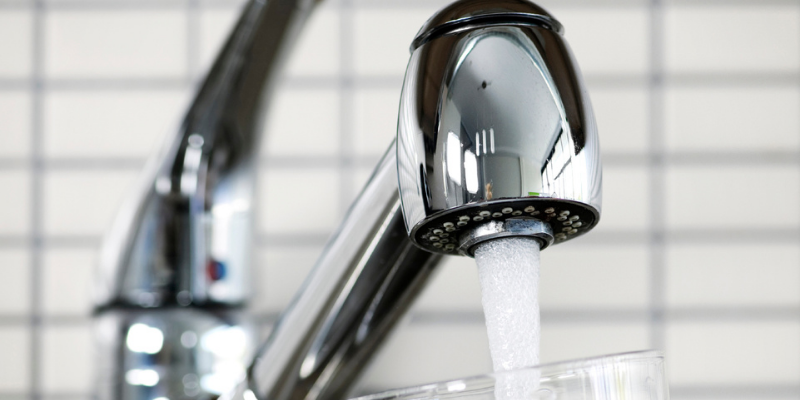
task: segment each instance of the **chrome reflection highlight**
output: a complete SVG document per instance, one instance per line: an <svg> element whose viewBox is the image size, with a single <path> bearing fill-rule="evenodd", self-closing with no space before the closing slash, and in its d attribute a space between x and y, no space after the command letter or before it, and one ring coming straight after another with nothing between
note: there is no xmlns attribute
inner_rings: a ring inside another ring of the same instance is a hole
<svg viewBox="0 0 800 400"><path fill-rule="evenodd" d="M561 33L561 26L549 15L525 1L505 1L491 6L475 1L461 1L434 17L418 35L404 82L398 125L398 178L407 231L415 243L428 251L471 255L463 243L450 246L436 232L455 225L454 236L467 237L483 223L495 223L523 215L543 221L555 235L554 244L585 234L596 225L600 215L602 178L596 127L590 103L579 70ZM558 213L571 213L580 219L580 224L565 230ZM468 9L470 5L487 7L477 11ZM530 13L519 12L527 5ZM552 209L553 213L535 211Z"/></svg>
<svg viewBox="0 0 800 400"><path fill-rule="evenodd" d="M151 327L145 324L138 323L131 326L128 331L126 343L129 351L150 354L156 354L163 348L164 335L160 329Z"/></svg>
<svg viewBox="0 0 800 400"><path fill-rule="evenodd" d="M219 310L209 313L204 310L182 309L157 309L141 310L130 309L126 310L107 310L95 319L96 365L95 399L155 399L159 397L177 399L200 399L209 400L234 388L246 375L246 369L257 340L255 327L249 324L241 311Z"/></svg>

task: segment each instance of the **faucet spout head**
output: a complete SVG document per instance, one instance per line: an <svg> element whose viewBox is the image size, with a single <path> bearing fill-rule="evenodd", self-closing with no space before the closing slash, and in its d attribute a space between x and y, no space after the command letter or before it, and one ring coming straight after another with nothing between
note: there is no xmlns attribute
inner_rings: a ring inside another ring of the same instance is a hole
<svg viewBox="0 0 800 400"><path fill-rule="evenodd" d="M596 226L600 216L602 176L596 125L588 95L578 67L564 38L562 25L542 8L525 0L461 0L440 11L425 24L414 41L401 97L397 140L398 174L400 194L408 235L419 246L433 252L471 256L475 244L503 236L531 236L539 239L543 248L584 234Z"/></svg>

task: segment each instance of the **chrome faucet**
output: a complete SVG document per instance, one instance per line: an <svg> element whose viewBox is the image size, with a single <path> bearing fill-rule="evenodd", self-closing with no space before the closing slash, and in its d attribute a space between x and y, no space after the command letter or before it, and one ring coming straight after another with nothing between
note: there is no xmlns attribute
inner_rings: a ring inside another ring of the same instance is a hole
<svg viewBox="0 0 800 400"><path fill-rule="evenodd" d="M584 84L558 22L543 9L525 0L460 0L438 12L424 25L414 40L402 92L397 135L301 289L256 354L244 380L222 399L312 400L344 397L371 357L420 292L444 256L454 254L472 256L476 244L501 237L524 236L535 238L542 248L567 241L591 230L599 221L601 198L601 170L596 126ZM109 366L103 399L209 398L215 392L201 382L220 357L244 354L249 347L246 317L240 310L246 302L251 200L259 110L265 103L280 60L316 3L309 0L252 0L208 76L174 141L153 165L139 196L124 209L106 243L100 274L103 290L98 299L98 327ZM138 351L136 357L128 357L133 340L133 349L166 351L200 372L172 372L151 358L156 352ZM207 331L216 334L220 343L231 343L237 334L242 345L228 352L212 351L213 343L197 350ZM144 390L127 390L149 377L145 370L172 376ZM169 325L181 319L197 330ZM148 359L151 367L141 368L132 360ZM158 336L161 331L161 347L152 344ZM226 377L245 376L241 370Z"/></svg>

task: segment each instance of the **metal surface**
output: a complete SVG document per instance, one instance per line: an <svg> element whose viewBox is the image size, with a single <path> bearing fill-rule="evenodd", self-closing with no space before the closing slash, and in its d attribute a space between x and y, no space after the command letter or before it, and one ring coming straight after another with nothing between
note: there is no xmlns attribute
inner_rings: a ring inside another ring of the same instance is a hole
<svg viewBox="0 0 800 400"><path fill-rule="evenodd" d="M440 257L437 253L456 250L468 256L476 243L508 236L536 237L544 247L556 240L563 241L594 226L599 216L601 183L598 146L593 116L577 70L562 38L549 26L518 26L519 12L506 26L493 17L509 15L502 2L487 10L488 1L460 1L448 9L479 16L489 24L444 34L436 25L429 29L443 36L427 36L429 41L413 52L405 81L399 116L398 147L392 146L324 252L304 286L259 353L250 371L249 380L226 398L237 399L304 400L342 398L368 360L426 282ZM528 15L527 21L538 21L542 15ZM426 223L429 230L415 236ZM446 19L439 14L430 21Z"/></svg>
<svg viewBox="0 0 800 400"><path fill-rule="evenodd" d="M561 37L551 30L561 26L528 2L491 2L471 0L458 2L430 20L409 65L399 116L398 147L393 143L328 245L305 284L257 354L244 383L223 398L286 400L312 400L344 397L369 360L427 282L452 238L463 238L462 253L471 256L470 247L481 241L516 235L537 237L544 246L593 227L599 215L600 177L594 121L577 71ZM127 208L109 239L103 261L105 290L98 303L101 316L125 308L239 306L246 298L253 151L257 146L257 114L286 43L294 37L312 4L277 1L251 2L190 111L179 134L132 208ZM573 224L553 236L555 222ZM469 15L468 25L452 17Z"/></svg>
<svg viewBox="0 0 800 400"><path fill-rule="evenodd" d="M303 287L287 310L258 354L251 369L249 379L250 389L262 399L315 399L344 398L353 382L386 336L416 298L439 262L441 256L419 249L407 239L397 193L395 152L393 143L368 183L345 217L344 221L330 241Z"/></svg>
<svg viewBox="0 0 800 400"><path fill-rule="evenodd" d="M442 21L439 27L426 25L421 35L436 31L413 51L403 87L398 128L398 172L401 197L408 232L414 242L430 251L453 253L461 246L454 240L489 220L503 220L523 215L539 219L551 225L556 244L581 235L594 227L600 216L602 178L596 125L586 89L577 66L566 43L553 24L535 23L542 18L553 20L548 14L528 17L525 24L521 24L520 10L527 8L537 13L540 8L521 1L502 2L464 1L450 7L430 21ZM473 21L463 27L457 23L466 19Z"/></svg>
<svg viewBox="0 0 800 400"><path fill-rule="evenodd" d="M540 250L547 248L554 240L553 234L550 225L540 220L528 217L521 217L498 221L490 221L466 232L459 239L459 252L464 255L474 257L475 245L487 241L507 237L530 237L535 239L539 242Z"/></svg>
<svg viewBox="0 0 800 400"><path fill-rule="evenodd" d="M276 72L315 2L308 0L252 0L246 5L238 22L202 85L175 135L149 164L139 189L123 207L105 241L100 261L95 303L98 340L95 394L98 399L211 399L232 388L244 377L244 367L252 358L255 336L249 327L249 316L242 311L250 293L252 197L256 170L255 164L264 110ZM130 339L138 336L147 341L159 336L162 343L157 351L141 353L130 348ZM186 335L199 337L200 347L186 348ZM207 341L229 341L215 345Z"/></svg>
<svg viewBox="0 0 800 400"><path fill-rule="evenodd" d="M127 309L109 310L95 319L94 328L96 346L95 361L97 372L95 388L95 399L156 399L160 398L201 399L211 399L231 390L245 375L248 362L257 342L257 331L240 310L218 310L210 312L204 310L174 309Z"/></svg>
<svg viewBox="0 0 800 400"><path fill-rule="evenodd" d="M120 307L205 306L237 306L243 304L249 296L252 205L255 165L265 101L285 53L311 10L312 1L273 1L253 0L246 5L239 21L204 82L176 134L159 155L150 162L138 192L124 205L104 243L97 284L96 305L98 309Z"/></svg>

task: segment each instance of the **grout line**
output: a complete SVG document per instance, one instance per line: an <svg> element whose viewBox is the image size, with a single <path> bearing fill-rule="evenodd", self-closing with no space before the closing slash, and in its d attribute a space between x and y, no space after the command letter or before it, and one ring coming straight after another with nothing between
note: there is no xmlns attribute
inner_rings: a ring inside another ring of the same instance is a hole
<svg viewBox="0 0 800 400"><path fill-rule="evenodd" d="M728 244L732 245L745 244L759 245L764 244L795 246L800 238L800 228L784 229L761 227L757 229L728 229L692 230L663 230L662 238L665 245L683 245L690 244L709 245ZM323 246L328 240L331 234L326 231L312 231L304 233L272 233L263 231L255 234L255 243L264 250L274 246L299 248ZM643 246L652 244L652 239L647 236L648 231L630 230L617 230L615 231L605 231L600 235L581 237L578 245L587 247L600 246ZM102 235L63 234L65 235L39 235L40 249L56 249L95 248L101 244ZM27 249L30 243L29 235L0 235L0 249Z"/></svg>
<svg viewBox="0 0 800 400"><path fill-rule="evenodd" d="M766 71L749 73L692 73L662 74L665 86L678 87L756 87L783 88L800 83L800 73L778 73ZM195 80L174 76L153 76L140 78L135 77L103 78L80 77L43 79L41 84L45 90L179 90L185 89L187 82L195 82ZM584 75L585 80L590 88L596 89L645 88L648 84L648 76L632 74L593 74L589 72ZM287 76L277 84L280 89L336 89L342 85L341 71L339 76L317 76L303 75ZM355 88L397 90L401 87L403 75L351 75L349 79L350 85ZM28 78L0 78L0 90L16 90L25 89L31 84ZM199 49L194 49L195 54L189 57L196 62L199 58ZM191 30L195 32L200 28L195 26ZM195 70L195 75L204 72ZM192 0L193 5L199 0ZM190 33L190 37L198 34Z"/></svg>
<svg viewBox="0 0 800 400"><path fill-rule="evenodd" d="M42 218L43 206L43 171L42 167L44 134L43 129L43 92L42 83L44 56L44 18L45 9L43 0L35 0L34 4L35 10L33 18L32 51L33 79L31 141L31 235L30 308L31 312L30 319L31 338L30 343L30 400L37 400L41 399L41 373L43 334L41 325L42 297L41 285L42 281L42 264L43 260L42 247L43 222Z"/></svg>
<svg viewBox="0 0 800 400"><path fill-rule="evenodd" d="M353 200L352 194L354 187L354 161L356 157L353 150L356 142L352 134L354 127L353 119L354 115L354 92L353 83L355 75L354 66L354 14L351 0L340 0L338 9L339 15L340 31L339 38L340 54L339 88L339 156L338 165L339 175L338 179L340 183L338 201L338 212L343 216Z"/></svg>
<svg viewBox="0 0 800 400"><path fill-rule="evenodd" d="M186 54L186 64L187 80L192 83L197 81L201 72L199 68L200 28L199 5L197 0L187 0L186 7L186 18L187 24L186 29L187 33Z"/></svg>
<svg viewBox="0 0 800 400"><path fill-rule="evenodd" d="M661 155L663 165L671 167L733 167L744 166L783 167L800 165L800 151L755 151L718 153L710 154L697 151L681 151ZM117 157L101 156L65 156L47 157L42 155L41 168L46 171L56 170L60 171L79 170L129 170L142 168L148 160L144 157L126 156ZM342 164L342 156L278 155L270 155L259 158L259 168L270 170L303 169L333 168ZM606 152L603 156L603 162L606 167L621 167L642 168L650 165L652 156L645 153ZM380 159L380 154L366 155L350 155L347 158L350 168L373 168ZM16 170L29 168L31 161L23 157L0 157L0 170Z"/></svg>
<svg viewBox="0 0 800 400"><path fill-rule="evenodd" d="M664 316L666 320L682 322L733 322L748 323L781 322L787 321L796 322L800 321L800 306L762 306L748 307L688 306L668 311ZM594 308L584 307L557 309L543 309L541 318L549 324L573 324L618 323L623 324L647 322L650 318L650 312L645 308ZM411 311L408 317L411 325L437 326L459 324L474 324L481 325L485 323L483 310L478 309L469 311ZM92 323L94 317L88 314L43 315L40 322L41 326L85 326ZM25 316L0 314L0 326L11 326L24 325L29 321ZM255 313L253 318L262 323L274 323L280 318L278 311Z"/></svg>
<svg viewBox="0 0 800 400"><path fill-rule="evenodd" d="M650 315L650 347L666 351L665 345L664 306L665 242L664 216L665 208L664 200L665 188L665 177L663 139L663 30L663 9L661 0L650 0L649 5L650 31L650 61L651 77L649 81L650 155L649 173L650 177L649 193L650 209Z"/></svg>

